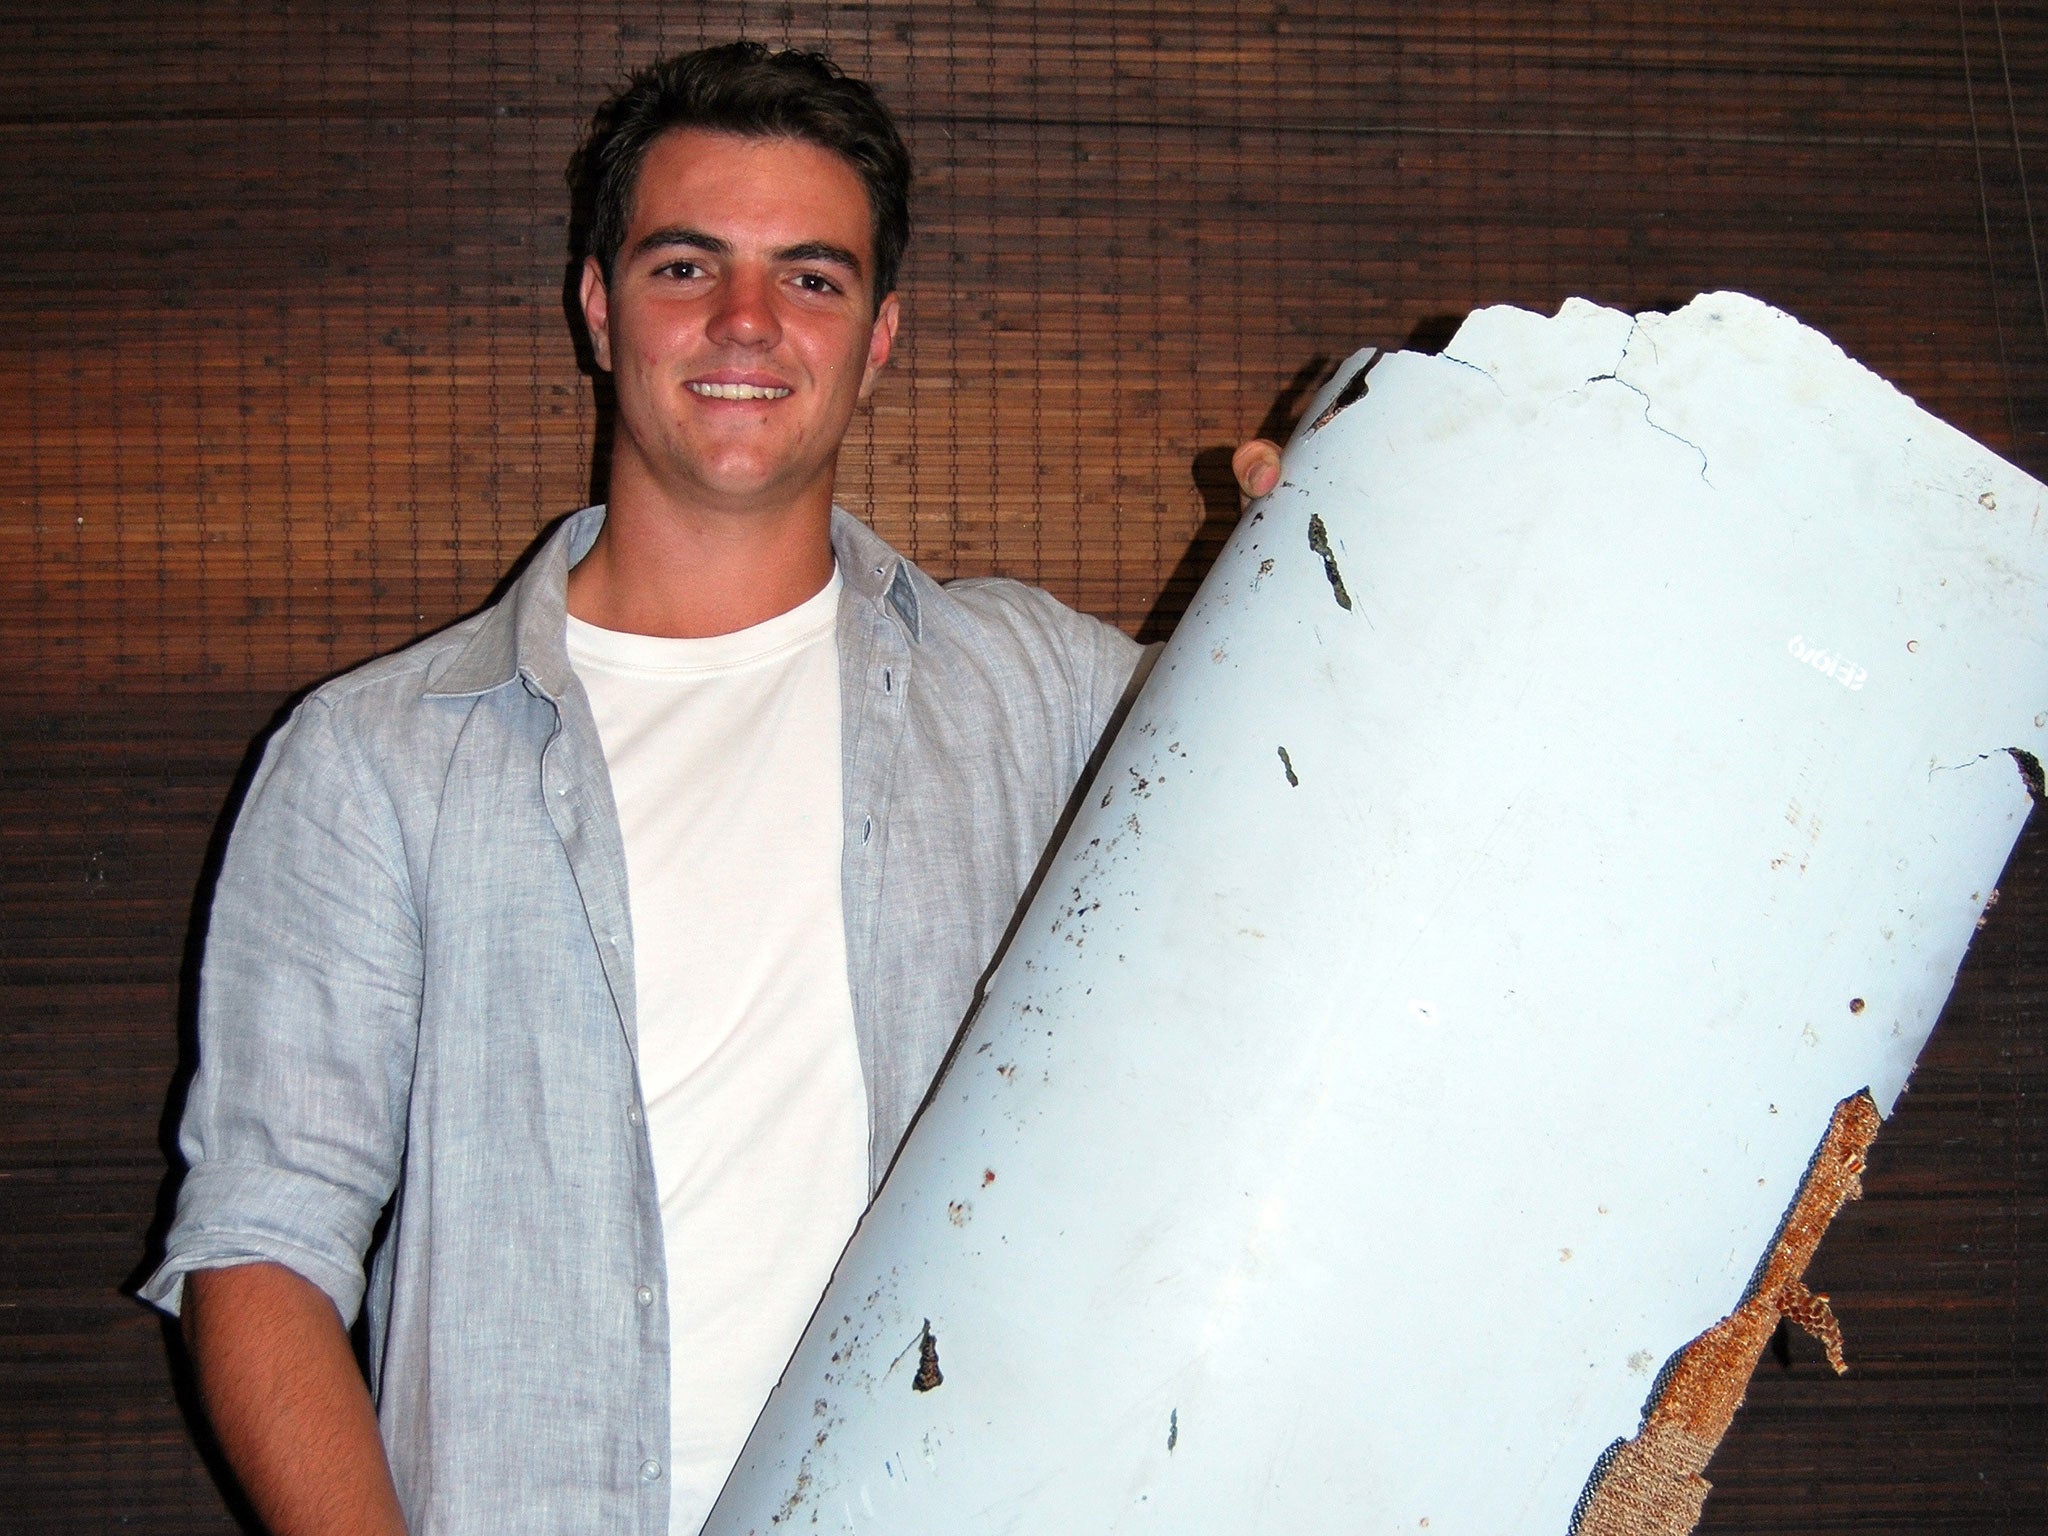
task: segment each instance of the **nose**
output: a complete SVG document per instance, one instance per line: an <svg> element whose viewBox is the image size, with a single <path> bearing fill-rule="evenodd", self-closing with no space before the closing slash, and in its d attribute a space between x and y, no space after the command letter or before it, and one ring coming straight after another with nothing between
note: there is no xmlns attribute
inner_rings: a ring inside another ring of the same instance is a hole
<svg viewBox="0 0 2048 1536"><path fill-rule="evenodd" d="M718 303L707 325L708 337L716 343L752 347L772 346L780 337L780 322L775 309L773 283L768 274L742 263L732 268L718 295Z"/></svg>

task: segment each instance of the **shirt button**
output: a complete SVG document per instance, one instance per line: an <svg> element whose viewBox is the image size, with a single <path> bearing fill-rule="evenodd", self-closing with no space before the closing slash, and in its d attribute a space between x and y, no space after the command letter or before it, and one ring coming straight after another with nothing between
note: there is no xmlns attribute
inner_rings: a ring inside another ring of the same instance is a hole
<svg viewBox="0 0 2048 1536"><path fill-rule="evenodd" d="M643 1307L651 1306L654 1298L654 1293L650 1287L643 1285L636 1288L635 1298L639 1305Z"/></svg>
<svg viewBox="0 0 2048 1536"><path fill-rule="evenodd" d="M628 1116L629 1124L636 1126L641 1125L643 1117L641 1109L636 1105L629 1107Z"/></svg>
<svg viewBox="0 0 2048 1536"><path fill-rule="evenodd" d="M651 1482L658 1480L661 1474L661 1468L659 1462L651 1458L646 1460L641 1464L640 1473L644 1481Z"/></svg>

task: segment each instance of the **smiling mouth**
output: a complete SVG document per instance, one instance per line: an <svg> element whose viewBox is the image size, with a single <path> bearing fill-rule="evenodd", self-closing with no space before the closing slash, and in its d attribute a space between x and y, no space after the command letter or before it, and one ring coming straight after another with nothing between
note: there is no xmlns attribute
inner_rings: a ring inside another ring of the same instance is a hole
<svg viewBox="0 0 2048 1536"><path fill-rule="evenodd" d="M725 400L774 400L786 397L793 392L789 388L736 383L689 382L686 386L689 391L700 396Z"/></svg>

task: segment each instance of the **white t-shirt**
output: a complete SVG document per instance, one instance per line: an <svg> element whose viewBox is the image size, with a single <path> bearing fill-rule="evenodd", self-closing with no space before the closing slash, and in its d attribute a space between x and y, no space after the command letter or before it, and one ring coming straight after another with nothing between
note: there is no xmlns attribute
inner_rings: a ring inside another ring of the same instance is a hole
<svg viewBox="0 0 2048 1536"><path fill-rule="evenodd" d="M623 833L632 926L640 1077L664 1224L671 1337L670 1529L682 1536L699 1529L804 1327L867 1200L867 1108L848 985L841 884L842 809L839 676L835 627L841 584L837 571L825 588L797 608L738 633L696 640L622 634L568 619L567 650L595 713Z"/></svg>

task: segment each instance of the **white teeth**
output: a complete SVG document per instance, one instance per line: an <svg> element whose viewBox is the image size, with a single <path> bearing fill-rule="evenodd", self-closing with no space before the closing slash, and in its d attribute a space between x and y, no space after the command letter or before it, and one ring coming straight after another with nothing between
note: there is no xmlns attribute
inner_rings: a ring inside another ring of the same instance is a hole
<svg viewBox="0 0 2048 1536"><path fill-rule="evenodd" d="M686 386L691 392L708 397L729 400L773 400L788 396L792 391L784 387L770 387L745 384L726 384L691 382Z"/></svg>

